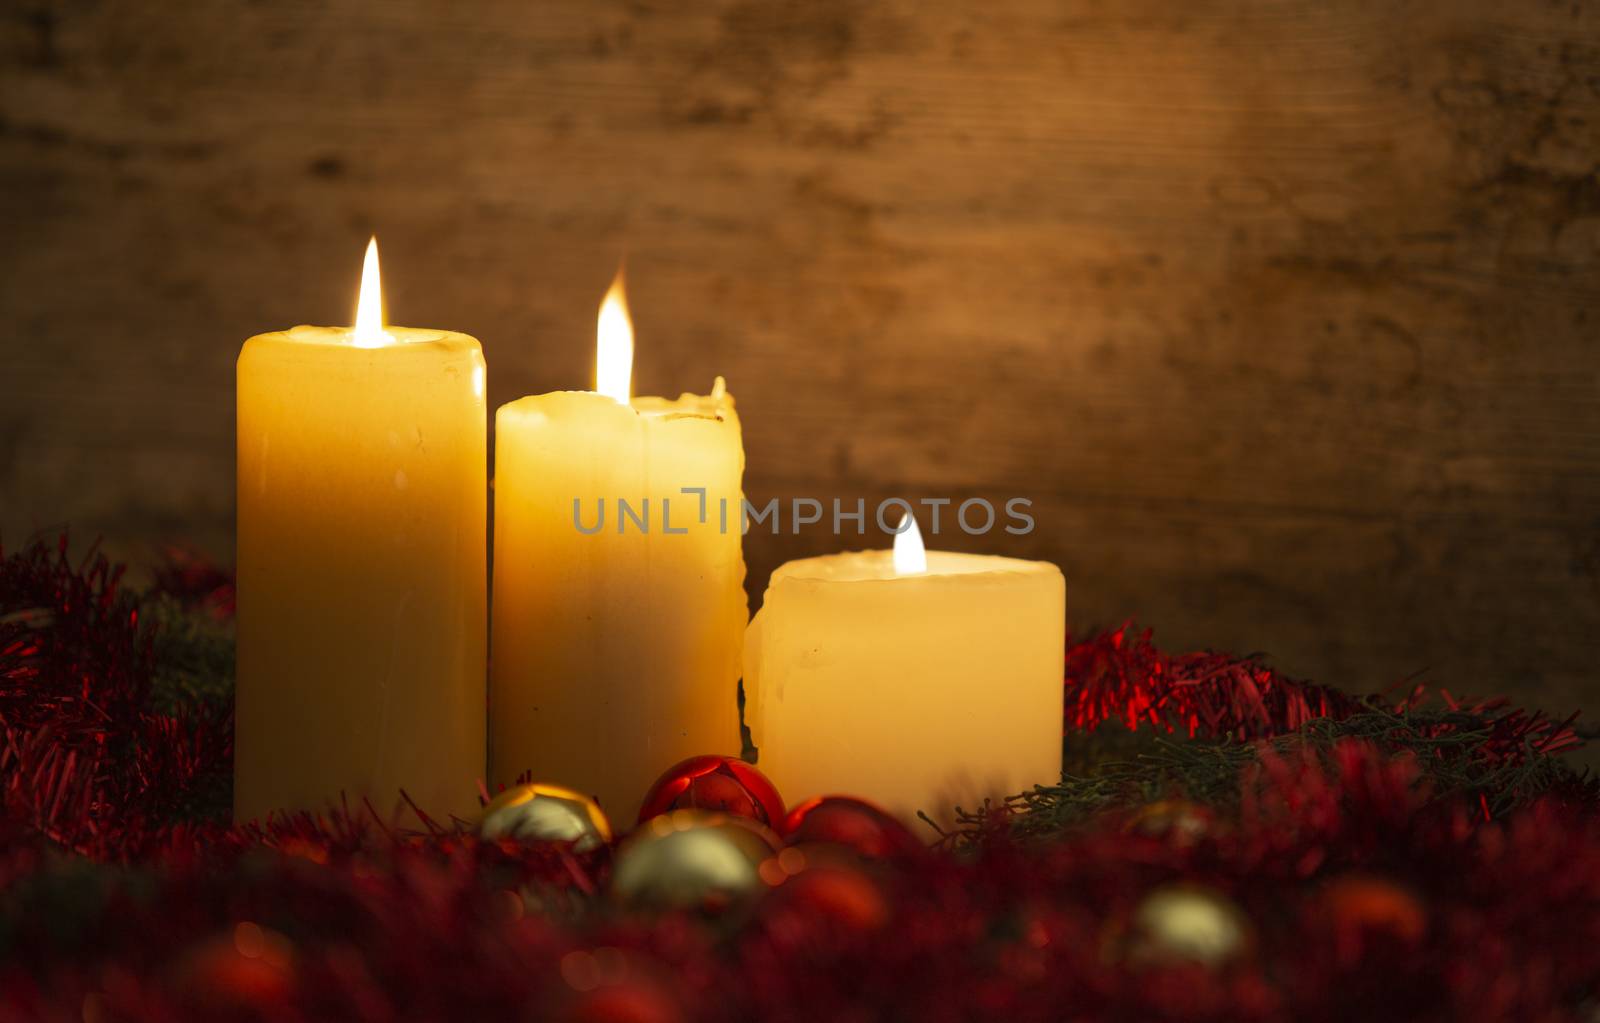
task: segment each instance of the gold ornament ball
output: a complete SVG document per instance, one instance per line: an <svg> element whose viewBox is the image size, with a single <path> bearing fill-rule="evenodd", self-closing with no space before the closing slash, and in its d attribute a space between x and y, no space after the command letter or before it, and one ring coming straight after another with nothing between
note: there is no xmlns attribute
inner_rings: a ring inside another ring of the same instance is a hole
<svg viewBox="0 0 1600 1023"><path fill-rule="evenodd" d="M1211 968L1218 968L1248 952L1253 944L1252 924L1240 909L1219 893L1207 888L1188 885L1169 885L1150 892L1135 908L1125 950L1130 961L1140 964L1170 963L1176 961L1193 962Z"/></svg>
<svg viewBox="0 0 1600 1023"><path fill-rule="evenodd" d="M1197 844L1214 827L1214 813L1205 807L1182 800L1160 800L1141 807L1129 817L1124 826L1126 832L1164 840L1179 847L1188 847Z"/></svg>
<svg viewBox="0 0 1600 1023"><path fill-rule="evenodd" d="M769 829L752 820L712 811L681 809L652 818L639 826L619 847L613 866L610 891L614 900L627 908L650 910L696 909L715 912L746 900L765 890L769 883L762 875L762 865L777 854L780 841Z"/></svg>
<svg viewBox="0 0 1600 1023"><path fill-rule="evenodd" d="M575 852L586 852L609 844L612 838L611 827L604 813L593 799L578 792L558 785L534 783L513 786L496 796L483 810L478 829L480 837L492 841L511 839L523 842L541 841L570 843Z"/></svg>

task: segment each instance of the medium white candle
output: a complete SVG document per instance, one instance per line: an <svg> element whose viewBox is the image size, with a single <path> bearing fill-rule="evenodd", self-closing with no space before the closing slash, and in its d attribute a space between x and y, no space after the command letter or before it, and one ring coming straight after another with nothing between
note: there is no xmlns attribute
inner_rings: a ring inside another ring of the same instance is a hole
<svg viewBox="0 0 1600 1023"><path fill-rule="evenodd" d="M491 779L510 784L520 773L595 795L612 820L631 821L650 784L667 766L695 754L738 752L737 689L747 609L741 541L743 449L735 405L719 378L710 395L670 399L629 396L633 338L618 280L600 311L598 380L603 392L560 392L528 397L501 406L496 417L496 455L491 688Z"/></svg>

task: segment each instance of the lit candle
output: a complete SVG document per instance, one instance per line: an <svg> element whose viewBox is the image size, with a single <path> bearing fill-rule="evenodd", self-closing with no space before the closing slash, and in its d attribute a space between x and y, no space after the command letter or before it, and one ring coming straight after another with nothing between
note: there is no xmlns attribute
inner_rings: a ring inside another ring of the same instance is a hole
<svg viewBox="0 0 1600 1023"><path fill-rule="evenodd" d="M369 243L354 328L297 327L248 339L237 364L238 575L235 820L258 818L273 810L321 809L344 794L355 807L367 796L382 813L397 805L401 789L431 815L470 813L485 765L486 529L485 365L478 341L460 333L383 326L376 243Z"/></svg>
<svg viewBox="0 0 1600 1023"><path fill-rule="evenodd" d="M613 820L630 820L652 781L666 767L693 754L738 752L737 685L747 608L741 547L743 449L734 402L719 377L710 395L670 399L630 396L633 335L619 275L599 310L596 391L568 391L525 397L497 411L491 685L491 779L510 784L520 773L594 794Z"/></svg>
<svg viewBox="0 0 1600 1023"><path fill-rule="evenodd" d="M907 519L891 551L850 552L789 562L775 571L747 635L745 655L746 718L759 751L759 767L791 801L830 793L863 795L908 820L921 810L942 824L951 821L956 804L972 810L986 797L999 797L1060 780L1065 594L1062 573L1049 563L951 552L925 552L914 520Z"/></svg>

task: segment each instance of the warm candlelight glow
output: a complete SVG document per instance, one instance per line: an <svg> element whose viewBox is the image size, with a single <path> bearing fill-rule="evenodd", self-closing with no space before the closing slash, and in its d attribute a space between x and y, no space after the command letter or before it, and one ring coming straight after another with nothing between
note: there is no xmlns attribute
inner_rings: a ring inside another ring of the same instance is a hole
<svg viewBox="0 0 1600 1023"><path fill-rule="evenodd" d="M596 390L621 404L628 404L631 399L631 376L634 346L634 336L625 297L623 272L620 268L600 307L597 330Z"/></svg>
<svg viewBox="0 0 1600 1023"><path fill-rule="evenodd" d="M376 237L372 237L366 250L353 332L353 345L362 348L375 348L395 344L395 338L384 330L384 318Z"/></svg>
<svg viewBox="0 0 1600 1023"><path fill-rule="evenodd" d="M902 519L899 532L895 535L893 550L893 565L896 575L908 575L925 573L927 569L927 558L924 544L915 518L908 513Z"/></svg>

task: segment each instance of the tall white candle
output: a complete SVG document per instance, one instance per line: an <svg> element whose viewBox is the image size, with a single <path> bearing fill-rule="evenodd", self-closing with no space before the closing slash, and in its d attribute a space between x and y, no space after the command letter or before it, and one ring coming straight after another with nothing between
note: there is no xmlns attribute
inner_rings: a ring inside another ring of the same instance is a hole
<svg viewBox="0 0 1600 1023"><path fill-rule="evenodd" d="M238 574L235 819L244 821L278 810L321 810L344 794L356 806L367 796L382 813L397 806L402 788L430 814L470 813L485 764L486 533L485 366L479 343L463 333L382 326L375 246L370 246L356 328L299 327L249 338L237 362L237 570Z"/></svg>

